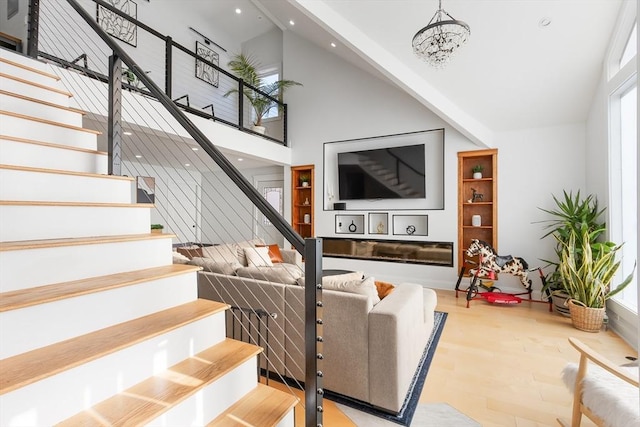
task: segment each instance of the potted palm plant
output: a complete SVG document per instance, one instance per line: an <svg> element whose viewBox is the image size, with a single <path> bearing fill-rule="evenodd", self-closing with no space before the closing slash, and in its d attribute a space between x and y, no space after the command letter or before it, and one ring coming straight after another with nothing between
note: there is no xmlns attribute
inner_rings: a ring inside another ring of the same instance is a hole
<svg viewBox="0 0 640 427"><path fill-rule="evenodd" d="M597 200L593 194L583 198L581 197L580 190L575 193L563 191L563 199L552 195L556 208L551 210L540 208L544 212L552 216L552 219L542 221L548 224L544 227L547 231L541 238L553 236L556 242L555 251L557 259L553 260L543 260L549 266L553 266L555 270L546 276L546 284L542 290L543 295L552 298L555 311L565 316L570 316L566 303L569 296L565 293L560 274L560 260L562 251L572 233L578 233L585 224L591 234L593 243L606 229L605 223L599 220L605 210L599 208ZM577 261L579 264L583 251L578 245L576 252ZM579 245L583 242L579 241L575 243Z"/></svg>
<svg viewBox="0 0 640 427"><path fill-rule="evenodd" d="M621 291L633 280L633 270L618 286L612 287L611 283L621 263L616 260L616 254L622 246L609 242L599 243L594 241L594 233L589 231L587 224L582 224L579 231L571 230L567 241L558 241L561 246L559 269L561 280L565 291L569 296L568 304L571 315L572 322L575 328L589 332L597 332L601 329L604 317L606 301Z"/></svg>
<svg viewBox="0 0 640 427"><path fill-rule="evenodd" d="M262 125L262 121L265 115L273 108L279 108L279 105L271 98L277 98L281 103L284 90L295 85L301 86L301 83L291 80L280 80L270 83L265 83L259 73L260 65L253 57L241 53L234 55L228 65L229 69L239 78L242 79L244 84L252 86L252 88L243 85L243 94L251 105L254 111L255 115L253 122L253 130L259 133L264 133L265 129ZM238 93L239 89L232 89L223 95L226 97L234 93Z"/></svg>

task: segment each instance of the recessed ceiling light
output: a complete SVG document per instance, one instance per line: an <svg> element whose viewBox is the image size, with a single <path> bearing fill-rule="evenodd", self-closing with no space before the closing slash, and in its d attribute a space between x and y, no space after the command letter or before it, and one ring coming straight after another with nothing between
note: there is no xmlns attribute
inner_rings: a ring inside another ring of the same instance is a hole
<svg viewBox="0 0 640 427"><path fill-rule="evenodd" d="M243 11L239 8L236 8L235 11L236 14L241 14L242 12Z"/></svg>
<svg viewBox="0 0 640 427"><path fill-rule="evenodd" d="M191 165L188 163L186 163L185 166L188 167Z"/></svg>
<svg viewBox="0 0 640 427"><path fill-rule="evenodd" d="M331 42L331 47L335 48L336 46L337 45L333 42Z"/></svg>
<svg viewBox="0 0 640 427"><path fill-rule="evenodd" d="M293 26L295 25L295 22L292 20L290 20L289 23L292 27Z"/></svg>
<svg viewBox="0 0 640 427"><path fill-rule="evenodd" d="M547 17L544 17L540 19L538 23L538 26L542 28L548 27L551 23L551 19Z"/></svg>
<svg viewBox="0 0 640 427"><path fill-rule="evenodd" d="M197 147L192 147L193 152L194 151L198 151L200 149Z"/></svg>
<svg viewBox="0 0 640 427"><path fill-rule="evenodd" d="M135 157L139 159L143 157L140 155L135 155Z"/></svg>
<svg viewBox="0 0 640 427"><path fill-rule="evenodd" d="M240 162L241 162L245 159L241 158L236 159Z"/></svg>
<svg viewBox="0 0 640 427"><path fill-rule="evenodd" d="M128 131L124 131L123 134L128 136L132 135L132 133Z"/></svg>

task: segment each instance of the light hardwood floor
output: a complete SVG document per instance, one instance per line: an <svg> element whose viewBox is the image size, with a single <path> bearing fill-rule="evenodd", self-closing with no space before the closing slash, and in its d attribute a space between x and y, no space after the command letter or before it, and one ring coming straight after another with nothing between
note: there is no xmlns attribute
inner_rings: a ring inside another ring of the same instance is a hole
<svg viewBox="0 0 640 427"><path fill-rule="evenodd" d="M437 310L447 312L448 317L426 380L420 402L445 402L477 421L484 427L514 427L557 426L556 417L570 418L571 396L561 381L561 371L567 362L578 362L577 352L568 344L567 337L574 336L620 365L628 362L624 356L637 356L637 352L610 330L594 334L580 331L572 327L570 319L549 312L546 304L492 305L480 300L472 301L470 308L466 308L463 294L456 300L454 291L439 291ZM331 427L354 426L331 402L325 404L324 425ZM303 415L304 409L297 410L296 426L304 426ZM588 427L594 426L585 418L582 425Z"/></svg>

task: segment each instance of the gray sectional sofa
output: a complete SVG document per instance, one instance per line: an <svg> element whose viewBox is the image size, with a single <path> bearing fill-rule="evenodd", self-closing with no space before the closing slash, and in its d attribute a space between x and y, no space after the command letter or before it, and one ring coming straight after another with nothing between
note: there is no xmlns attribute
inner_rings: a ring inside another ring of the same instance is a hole
<svg viewBox="0 0 640 427"><path fill-rule="evenodd" d="M416 284L398 283L392 292L381 300L363 289L365 280L351 280L360 273L352 273L351 276L333 276L323 279L323 342L322 355L323 385L325 389L357 399L393 413L400 410L433 327L434 312L437 301L435 292ZM304 287L300 286L302 271L285 267L295 273L276 273L275 277L287 277L279 283L269 271L284 267L276 265L272 268L263 267L265 274L256 274L255 267L238 267L236 272L245 276L211 271L200 271L198 278L198 297L224 302L234 306L275 313L277 317L269 319L268 332L261 332L261 344L266 350L269 370L304 382ZM230 337L242 328L245 341L249 335L258 342L259 329L254 322L250 327L248 318L243 318L244 327L228 313L227 332ZM300 261L297 257L287 254L289 260ZM356 288L342 284L356 284Z"/></svg>

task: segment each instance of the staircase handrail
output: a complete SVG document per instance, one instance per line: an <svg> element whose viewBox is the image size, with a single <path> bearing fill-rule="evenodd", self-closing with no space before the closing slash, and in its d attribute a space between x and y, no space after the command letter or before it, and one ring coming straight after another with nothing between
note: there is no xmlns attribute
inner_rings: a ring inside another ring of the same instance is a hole
<svg viewBox="0 0 640 427"><path fill-rule="evenodd" d="M99 25L76 0L66 0L71 6L106 44L127 66L146 87L149 91L166 109L201 147L216 163L222 170L299 253L304 254L305 243L301 236L296 232L253 186L212 143L202 132L147 75L138 65ZM92 0L101 4L105 2L101 0Z"/></svg>

